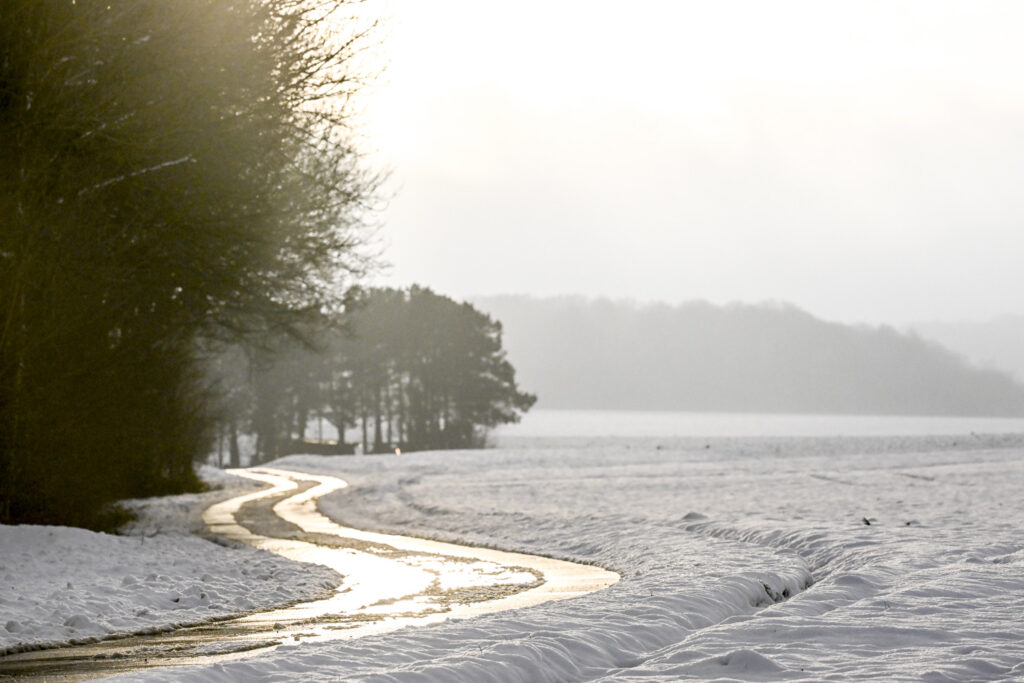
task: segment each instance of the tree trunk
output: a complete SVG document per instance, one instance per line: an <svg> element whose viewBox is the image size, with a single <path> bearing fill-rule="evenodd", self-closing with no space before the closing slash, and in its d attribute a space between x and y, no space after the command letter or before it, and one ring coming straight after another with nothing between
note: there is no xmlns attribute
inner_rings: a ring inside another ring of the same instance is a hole
<svg viewBox="0 0 1024 683"><path fill-rule="evenodd" d="M382 388L378 387L375 398L374 433L374 453L381 453L384 449L381 421L382 414L381 405Z"/></svg>
<svg viewBox="0 0 1024 683"><path fill-rule="evenodd" d="M225 431L223 425L218 427L217 442L217 467L223 470L224 443L225 439Z"/></svg>
<svg viewBox="0 0 1024 683"><path fill-rule="evenodd" d="M230 422L229 433L229 463L232 468L236 468L240 467L240 451L238 441L237 421L233 418Z"/></svg>
<svg viewBox="0 0 1024 683"><path fill-rule="evenodd" d="M367 424L368 416L365 407L361 411L362 446L363 454L369 453L368 446L369 446L368 437L368 428Z"/></svg>
<svg viewBox="0 0 1024 683"><path fill-rule="evenodd" d="M386 435L389 448L394 447L394 441L392 431L392 422L393 418L392 409L391 383L389 381L385 388L385 404L386 426Z"/></svg>

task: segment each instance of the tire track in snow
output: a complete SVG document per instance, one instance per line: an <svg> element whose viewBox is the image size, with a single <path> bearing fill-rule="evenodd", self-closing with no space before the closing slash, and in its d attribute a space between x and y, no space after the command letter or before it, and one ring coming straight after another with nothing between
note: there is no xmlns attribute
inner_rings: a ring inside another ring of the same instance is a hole
<svg viewBox="0 0 1024 683"><path fill-rule="evenodd" d="M350 639L454 619L461 619L581 596L611 586L620 576L603 568L537 556L354 529L337 524L317 511L316 500L348 485L340 478L276 469L231 470L237 475L267 484L267 488L213 504L202 515L211 533L298 561L324 565L342 575L342 582L329 598L163 633L110 639L90 644L24 652L0 659L0 675L51 681L89 679L157 667L228 661L272 649L283 643ZM298 528L305 537L281 538L260 534L240 524L237 516L243 505L283 496L271 509L281 520ZM301 539L332 538L330 546ZM313 486L300 491L300 482L313 482Z"/></svg>

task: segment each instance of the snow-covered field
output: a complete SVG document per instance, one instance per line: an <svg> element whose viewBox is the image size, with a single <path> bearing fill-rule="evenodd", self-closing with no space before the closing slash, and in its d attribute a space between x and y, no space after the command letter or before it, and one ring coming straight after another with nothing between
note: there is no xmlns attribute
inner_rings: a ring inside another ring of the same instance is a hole
<svg viewBox="0 0 1024 683"><path fill-rule="evenodd" d="M387 681L710 680L1024 680L1024 437L916 437L912 438L614 439L552 440L547 447L448 453L330 458L294 455L274 466L338 475L351 485L321 501L321 511L348 525L480 544L600 564L621 573L622 581L603 591L572 600L357 640L289 645L246 659L190 669L149 670L128 678L151 680L371 680ZM4 552L0 576L22 580ZM143 548L139 538L117 539Z"/></svg>
<svg viewBox="0 0 1024 683"><path fill-rule="evenodd" d="M351 485L320 503L324 512L351 525L485 544L601 564L622 573L623 581L599 593L569 601L357 641L284 647L270 654L200 670L147 672L147 679L236 680L334 679L480 681L740 679L744 680L913 679L943 681L1024 679L1024 508L1024 450L1020 438L940 437L905 439L759 439L711 441L599 440L583 447L345 458L294 457L278 462L280 467L339 474Z"/></svg>

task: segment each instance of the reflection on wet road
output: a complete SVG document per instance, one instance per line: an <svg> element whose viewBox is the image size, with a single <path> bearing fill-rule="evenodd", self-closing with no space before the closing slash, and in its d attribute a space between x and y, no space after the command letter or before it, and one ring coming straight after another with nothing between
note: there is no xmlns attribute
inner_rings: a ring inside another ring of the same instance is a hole
<svg viewBox="0 0 1024 683"><path fill-rule="evenodd" d="M333 594L324 599L166 633L110 640L87 645L22 653L0 658L0 674L51 680L78 680L157 666L180 665L236 658L291 642L320 641L361 637L411 626L469 617L583 595L616 583L619 575L603 569L548 558L357 530L339 525L317 512L316 500L347 485L336 477L265 468L231 472L267 484L267 488L212 505L202 517L212 533L302 562L317 563L335 570L343 579Z"/></svg>

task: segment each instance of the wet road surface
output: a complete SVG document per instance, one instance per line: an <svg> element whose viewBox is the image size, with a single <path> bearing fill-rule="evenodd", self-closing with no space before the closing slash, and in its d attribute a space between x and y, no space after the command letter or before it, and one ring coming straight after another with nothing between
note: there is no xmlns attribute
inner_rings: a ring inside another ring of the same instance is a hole
<svg viewBox="0 0 1024 683"><path fill-rule="evenodd" d="M281 643L349 639L452 619L458 619L580 596L616 583L619 575L603 569L549 558L358 530L339 525L319 513L316 503L320 497L347 486L343 480L334 477L266 468L231 471L238 475L267 484L267 488L215 504L204 512L203 519L212 534L300 561L321 564L336 571L342 580L331 596L318 600L160 633L110 639L88 644L32 651L0 657L0 679L10 676L25 680L70 681L102 677L159 666L187 665L241 658L277 647Z"/></svg>

